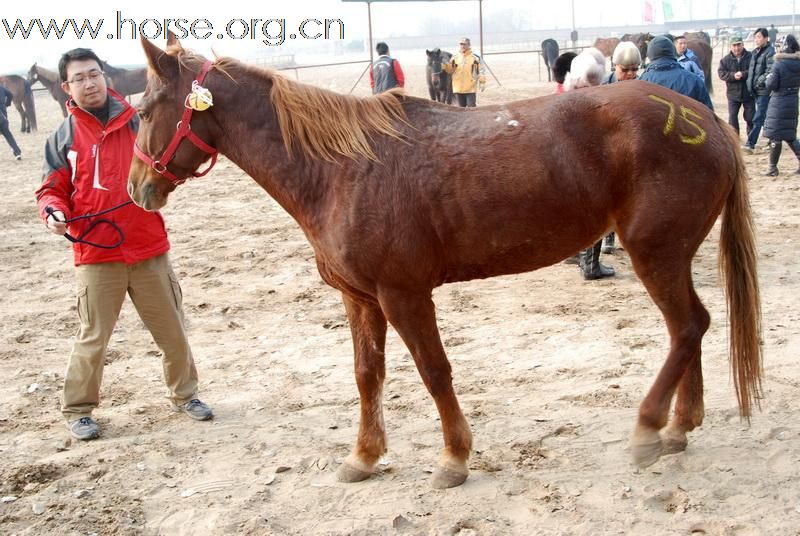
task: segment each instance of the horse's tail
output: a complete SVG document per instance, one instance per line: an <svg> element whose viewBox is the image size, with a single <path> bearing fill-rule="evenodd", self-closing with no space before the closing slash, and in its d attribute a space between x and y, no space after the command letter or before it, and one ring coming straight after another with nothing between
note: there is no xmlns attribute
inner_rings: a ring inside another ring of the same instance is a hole
<svg viewBox="0 0 800 536"><path fill-rule="evenodd" d="M38 130L36 117L35 102L31 85L27 80L24 80L24 108L28 121L28 125L31 131L36 131Z"/></svg>
<svg viewBox="0 0 800 536"><path fill-rule="evenodd" d="M720 239L719 268L725 282L730 332L730 364L741 415L750 419L752 402L759 406L762 391L761 380L763 372L761 338L761 313L754 232L749 200L746 169L739 146L740 140L735 131L717 117L718 123L728 138L734 162L734 178L732 188L728 195L723 212Z"/></svg>

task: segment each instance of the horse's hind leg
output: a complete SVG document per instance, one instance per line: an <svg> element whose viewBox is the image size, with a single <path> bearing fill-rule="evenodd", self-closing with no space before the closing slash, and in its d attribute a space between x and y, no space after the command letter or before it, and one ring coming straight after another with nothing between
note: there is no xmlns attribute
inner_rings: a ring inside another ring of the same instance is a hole
<svg viewBox="0 0 800 536"><path fill-rule="evenodd" d="M628 238L625 243L637 274L664 316L670 337L670 351L653 385L640 406L638 420L631 439L631 445L634 461L641 466L647 466L655 462L665 449L659 431L666 425L672 397L680 383L675 426L666 430L666 439L672 449L685 438L685 432L690 430L702 420L702 378L700 370L700 351L702 338L709 326L710 318L694 290L691 278L691 260L694 250L681 252L667 251L660 242L651 242L646 249L635 240Z"/></svg>
<svg viewBox="0 0 800 536"><path fill-rule="evenodd" d="M683 451L688 443L686 433L701 425L704 417L703 388L703 383L700 350L697 355L688 366L678 386L677 396L673 418L665 429L660 432L664 445L664 453L671 453Z"/></svg>
<svg viewBox="0 0 800 536"><path fill-rule="evenodd" d="M378 304L354 300L343 293L343 299L346 309L353 339L355 375L360 397L360 421L357 442L351 453L338 469L337 476L340 481L347 482L361 481L369 477L386 449L386 441L382 405L382 394L385 375L385 345L387 321Z"/></svg>
<svg viewBox="0 0 800 536"><path fill-rule="evenodd" d="M432 476L431 485L435 488L449 488L462 484L468 476L467 460L472 447L472 438L469 426L461 410L452 386L451 368L440 339L435 316L435 308L429 292L425 295L394 291L382 291L379 296L379 301L389 321L395 328L411 352L418 370L428 390L434 399L440 416L444 441L444 448L437 468Z"/></svg>

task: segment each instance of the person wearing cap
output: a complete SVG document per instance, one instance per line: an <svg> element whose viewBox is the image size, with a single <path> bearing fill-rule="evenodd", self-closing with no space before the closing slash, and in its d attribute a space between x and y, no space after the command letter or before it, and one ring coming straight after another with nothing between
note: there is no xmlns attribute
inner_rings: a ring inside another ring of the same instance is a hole
<svg viewBox="0 0 800 536"><path fill-rule="evenodd" d="M647 55L652 61L639 79L660 85L694 99L713 110L713 104L704 83L700 78L684 69L678 62L676 49L669 36L660 35L653 38L648 45Z"/></svg>
<svg viewBox="0 0 800 536"><path fill-rule="evenodd" d="M462 107L476 107L476 94L479 87L482 92L485 88L486 81L480 58L472 52L470 40L466 37L459 40L459 52L448 62L442 64L443 70L452 76L452 87L454 96L458 105Z"/></svg>
<svg viewBox="0 0 800 536"><path fill-rule="evenodd" d="M775 48L769 44L767 28L758 28L754 34L755 48L752 52L746 83L748 89L754 97L756 110L753 122L753 127L742 149L746 152L752 154L764 123L770 100L770 92L766 87L766 80L774 62Z"/></svg>
<svg viewBox="0 0 800 536"><path fill-rule="evenodd" d="M637 46L633 42L625 41L621 41L615 48L612 55L612 60L613 70L603 79L603 85L620 81L636 79L642 62L641 54Z"/></svg>
<svg viewBox="0 0 800 536"><path fill-rule="evenodd" d="M749 135L753 127L753 121L755 113L755 99L749 91L746 83L752 54L744 48L744 44L741 36L732 36L730 43L730 53L721 58L718 70L718 77L725 82L727 87L726 95L728 102L728 122L739 134L739 110L743 108L743 114L746 125L746 133Z"/></svg>
<svg viewBox="0 0 800 536"><path fill-rule="evenodd" d="M800 161L800 142L797 138L798 116L798 89L800 85L800 45L795 37L789 33L785 39L781 52L775 55L775 61L771 71L767 78L766 87L771 92L770 103L764 125L764 134L770 141L769 166L766 176L778 176L777 164L781 153L782 142L786 142ZM800 166L795 173L800 175Z"/></svg>
<svg viewBox="0 0 800 536"><path fill-rule="evenodd" d="M612 55L613 71L603 78L602 84L607 84L637 79L638 71L642 62L641 54L637 46L633 42L622 41L615 48ZM589 273L602 271L605 267L599 263L599 256L600 252L608 254L613 253L615 246L615 232L612 231L593 246L584 250L582 255L586 265L591 268Z"/></svg>
<svg viewBox="0 0 800 536"><path fill-rule="evenodd" d="M582 50L572 61L564 83L565 91L576 90L582 88L601 85L606 78L605 71L605 56L596 48L592 47ZM600 255L602 244L602 239L594 245L564 260L564 264L578 264L584 279L589 280L595 280L615 276L615 271L612 267L604 265L600 262Z"/></svg>

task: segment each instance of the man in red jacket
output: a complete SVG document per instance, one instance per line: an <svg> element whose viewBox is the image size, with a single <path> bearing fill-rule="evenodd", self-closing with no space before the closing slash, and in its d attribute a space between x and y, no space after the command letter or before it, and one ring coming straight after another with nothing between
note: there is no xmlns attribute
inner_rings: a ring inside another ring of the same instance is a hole
<svg viewBox="0 0 800 536"><path fill-rule="evenodd" d="M43 183L36 193L39 211L49 230L60 235L68 231L71 236L81 238L73 246L78 286L78 313L80 325L66 371L62 410L71 434L78 439L89 440L99 436L99 428L91 413L98 405L106 349L126 294L130 295L139 315L163 353L163 369L172 407L199 421L213 418L212 410L197 398L197 373L184 326L180 287L167 254L170 247L163 218L158 212L147 212L130 203L103 215L114 225L103 223L91 228L93 218L67 222L73 218L110 209L130 200L126 188L138 123L136 111L118 94L108 89L99 59L90 49L78 48L64 54L58 64L63 87L70 97L68 104L70 114L46 142Z"/></svg>

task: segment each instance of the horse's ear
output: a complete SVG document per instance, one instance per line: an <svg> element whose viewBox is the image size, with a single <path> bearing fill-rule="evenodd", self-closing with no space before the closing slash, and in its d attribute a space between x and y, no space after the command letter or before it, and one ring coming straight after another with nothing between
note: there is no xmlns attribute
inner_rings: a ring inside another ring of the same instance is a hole
<svg viewBox="0 0 800 536"><path fill-rule="evenodd" d="M173 57L169 55L142 35L141 34L140 40L148 63L149 69L153 72L160 78L165 81L169 80L172 76L177 74L177 60Z"/></svg>
<svg viewBox="0 0 800 536"><path fill-rule="evenodd" d="M174 46L178 48L182 48L176 35L170 30L168 30L167 33L167 45L168 47L172 47Z"/></svg>

